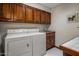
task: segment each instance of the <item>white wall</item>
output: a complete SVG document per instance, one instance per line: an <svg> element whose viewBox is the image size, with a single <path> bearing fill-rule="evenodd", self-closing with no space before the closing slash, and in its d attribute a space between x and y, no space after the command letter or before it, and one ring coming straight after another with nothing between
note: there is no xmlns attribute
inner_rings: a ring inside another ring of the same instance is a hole
<svg viewBox="0 0 79 59"><path fill-rule="evenodd" d="M42 31L50 26L48 25L41 24L37 24L25 23L11 23L7 22L3 23L5 22L0 22L0 34L1 34L7 30L7 29L11 29L14 28L12 29L18 28L16 29L20 28L18 29L27 28L25 29L30 28L37 28L41 30L39 31Z"/></svg>
<svg viewBox="0 0 79 59"><path fill-rule="evenodd" d="M79 4L62 4L56 7L57 8L52 9L52 18L51 25L49 29L49 30L54 31L56 31L56 37L55 35L56 40L55 38L56 44L56 46L58 46L63 43L67 41L71 40L71 39L76 37L79 36L79 28L76 27L79 27L79 22L77 23L68 23L67 19L68 20L67 16L68 17L71 13L78 11L79 11Z"/></svg>
<svg viewBox="0 0 79 59"><path fill-rule="evenodd" d="M48 8L38 3L24 3L24 4L37 8L43 10L50 12L51 12L51 9Z"/></svg>

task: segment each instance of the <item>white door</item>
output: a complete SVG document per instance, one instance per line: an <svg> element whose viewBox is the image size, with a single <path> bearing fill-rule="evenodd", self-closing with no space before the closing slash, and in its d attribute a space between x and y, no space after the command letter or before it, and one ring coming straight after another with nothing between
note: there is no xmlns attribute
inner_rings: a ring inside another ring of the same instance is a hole
<svg viewBox="0 0 79 59"><path fill-rule="evenodd" d="M13 40L12 38L10 41L8 39L7 46L7 55L10 56L23 56L21 55L25 56L23 55L30 56L32 55L32 40L27 37L25 38L18 38Z"/></svg>

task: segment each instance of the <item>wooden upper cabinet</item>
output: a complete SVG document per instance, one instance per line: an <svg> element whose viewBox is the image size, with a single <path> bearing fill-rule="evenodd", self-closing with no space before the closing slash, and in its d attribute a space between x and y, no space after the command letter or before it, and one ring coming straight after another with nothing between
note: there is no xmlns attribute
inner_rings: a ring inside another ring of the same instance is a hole
<svg viewBox="0 0 79 59"><path fill-rule="evenodd" d="M34 9L34 23L38 23L39 24L40 23L41 15L41 11L37 9Z"/></svg>
<svg viewBox="0 0 79 59"><path fill-rule="evenodd" d="M45 13L44 11L41 11L41 24L46 24Z"/></svg>
<svg viewBox="0 0 79 59"><path fill-rule="evenodd" d="M33 8L28 6L27 5L25 11L26 15L25 18L26 16L26 23L33 23L34 22L33 17Z"/></svg>
<svg viewBox="0 0 79 59"><path fill-rule="evenodd" d="M50 24L51 22L51 13L46 12L45 14L46 24Z"/></svg>
<svg viewBox="0 0 79 59"><path fill-rule="evenodd" d="M0 3L0 21L14 21L12 19L12 15L11 4L7 3Z"/></svg>
<svg viewBox="0 0 79 59"><path fill-rule="evenodd" d="M0 22L6 22L4 21L9 22L14 22L23 23L27 22L25 23L30 23L43 24L50 24L51 18L51 14L48 12L35 8L22 4L18 3L0 3Z"/></svg>
<svg viewBox="0 0 79 59"><path fill-rule="evenodd" d="M14 3L12 4L13 12L13 16L14 22L18 22L23 23L25 22L25 10L24 5L18 3Z"/></svg>
<svg viewBox="0 0 79 59"><path fill-rule="evenodd" d="M48 12L42 11L41 14L41 23L44 24L50 24L51 20L51 14Z"/></svg>

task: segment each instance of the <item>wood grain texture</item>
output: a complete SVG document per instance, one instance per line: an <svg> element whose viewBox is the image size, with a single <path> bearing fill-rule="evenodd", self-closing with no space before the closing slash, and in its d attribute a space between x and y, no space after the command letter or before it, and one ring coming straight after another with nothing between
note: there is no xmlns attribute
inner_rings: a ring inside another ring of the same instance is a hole
<svg viewBox="0 0 79 59"><path fill-rule="evenodd" d="M51 33L46 33L46 48L47 50L54 47L55 45L55 32L49 32Z"/></svg>
<svg viewBox="0 0 79 59"><path fill-rule="evenodd" d="M72 49L61 45L60 47L63 51L63 52L68 54L72 56L79 56L79 51L77 51Z"/></svg>
<svg viewBox="0 0 79 59"><path fill-rule="evenodd" d="M34 9L34 23L36 23L40 24L41 15L41 11L37 9Z"/></svg>
<svg viewBox="0 0 79 59"><path fill-rule="evenodd" d="M3 22L7 21L10 22L8 21L13 21L12 18L12 14L11 5L7 3L2 4L4 3L0 3L0 21L5 21Z"/></svg>
<svg viewBox="0 0 79 59"><path fill-rule="evenodd" d="M12 22L23 23L32 23L36 24L34 23L39 24L50 24L51 20L51 13L50 12L46 12L46 11L35 8L24 4L18 3L0 3L0 22L6 22L4 21L8 22Z"/></svg>
<svg viewBox="0 0 79 59"><path fill-rule="evenodd" d="M31 23L33 23L34 22L33 17L33 8L32 8L28 6L26 6L26 13L25 11L26 15L26 22Z"/></svg>
<svg viewBox="0 0 79 59"><path fill-rule="evenodd" d="M18 22L23 23L25 22L25 10L23 5L21 4L15 4L17 3L13 4L12 3L13 13L14 22Z"/></svg>

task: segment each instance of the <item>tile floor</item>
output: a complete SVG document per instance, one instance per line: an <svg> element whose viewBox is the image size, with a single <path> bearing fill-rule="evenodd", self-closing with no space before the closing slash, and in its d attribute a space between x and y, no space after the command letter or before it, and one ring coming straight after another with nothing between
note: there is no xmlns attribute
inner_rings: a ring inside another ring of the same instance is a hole
<svg viewBox="0 0 79 59"><path fill-rule="evenodd" d="M45 56L63 56L63 51L57 48L53 48L49 50L48 50Z"/></svg>

